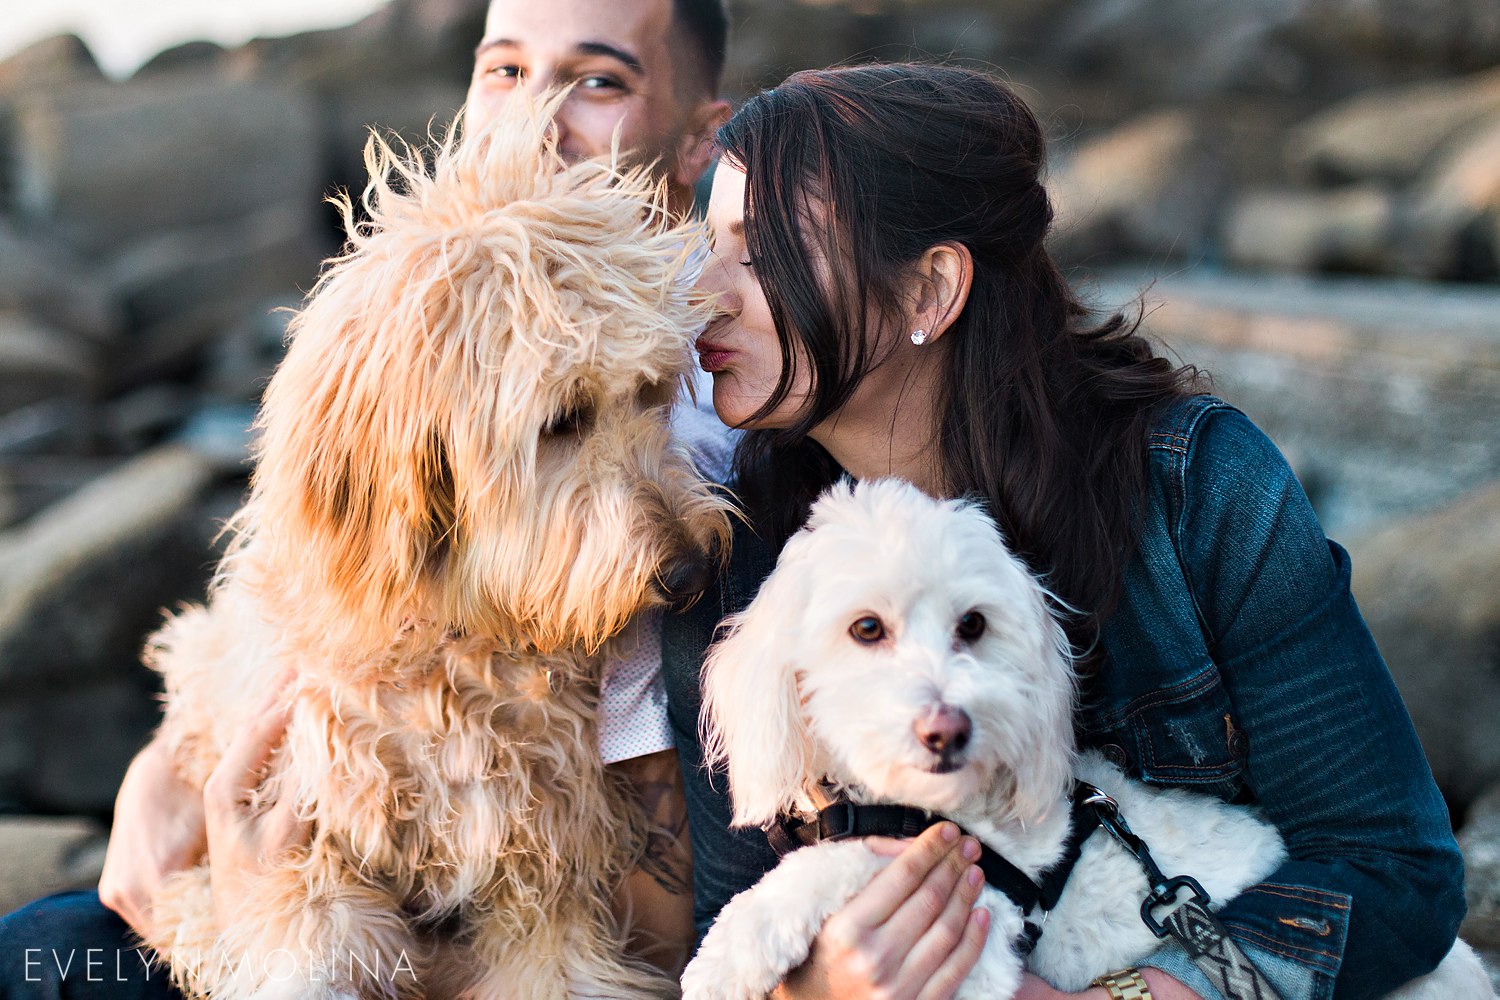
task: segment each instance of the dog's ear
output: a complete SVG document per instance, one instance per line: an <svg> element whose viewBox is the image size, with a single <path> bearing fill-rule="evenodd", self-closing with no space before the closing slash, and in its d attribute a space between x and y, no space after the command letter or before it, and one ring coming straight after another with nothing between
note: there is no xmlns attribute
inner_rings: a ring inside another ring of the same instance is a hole
<svg viewBox="0 0 1500 1000"><path fill-rule="evenodd" d="M266 573L261 586L297 604L295 619L319 622L327 640L374 648L386 645L408 617L421 611L432 595L426 592L442 568L452 545L456 514L454 451L447 425L451 402L422 352L428 349L381 312L396 302L351 302L346 286L330 287L296 318L297 337L265 396L252 498L261 526L257 541ZM351 265L341 276L355 279L359 271Z"/></svg>
<svg viewBox="0 0 1500 1000"><path fill-rule="evenodd" d="M731 617L720 627L728 631L709 651L704 664L702 683L704 699L701 720L705 761L711 767L727 769L735 826L761 826L793 807L803 789L818 776L807 773L813 749L798 685L798 667L792 622L798 620L798 600L804 595L796 573L775 572L766 580L754 601L743 613Z"/></svg>
<svg viewBox="0 0 1500 1000"><path fill-rule="evenodd" d="M1077 684L1073 654L1066 635L1040 586L1031 585L1028 595L1034 627L1023 630L1026 648L1018 659L1028 664L1029 682L1021 688L1027 706L1015 716L1025 728L1017 737L1024 766L1012 768L1013 787L1008 807L1014 818L1027 823L1041 821L1056 805L1061 794L1072 785L1076 748L1073 724Z"/></svg>

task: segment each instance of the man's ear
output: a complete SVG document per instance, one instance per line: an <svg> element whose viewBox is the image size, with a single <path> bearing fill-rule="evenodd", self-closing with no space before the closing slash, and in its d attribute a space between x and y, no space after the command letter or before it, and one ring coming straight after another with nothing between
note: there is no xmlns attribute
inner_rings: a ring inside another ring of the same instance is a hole
<svg viewBox="0 0 1500 1000"><path fill-rule="evenodd" d="M684 188L691 188L703 174L711 161L713 152L712 141L716 130L730 117L731 109L729 102L722 100L701 102L691 113L687 128L683 132L674 151L674 162L671 179L675 185Z"/></svg>
<svg viewBox="0 0 1500 1000"><path fill-rule="evenodd" d="M945 242L930 247L916 263L912 278L912 298L915 307L911 322L912 331L924 331L923 343L936 340L954 323L965 307L972 286L973 262L969 247L957 242Z"/></svg>

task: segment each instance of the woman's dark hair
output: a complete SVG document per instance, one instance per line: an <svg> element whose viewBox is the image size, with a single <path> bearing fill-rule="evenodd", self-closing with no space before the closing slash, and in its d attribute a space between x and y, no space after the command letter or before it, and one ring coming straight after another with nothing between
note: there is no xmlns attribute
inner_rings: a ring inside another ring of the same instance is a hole
<svg viewBox="0 0 1500 1000"><path fill-rule="evenodd" d="M936 343L944 368L935 443L947 492L984 501L1014 549L1076 611L1068 628L1075 645L1091 648L1099 622L1118 602L1126 562L1134 549L1147 478L1147 434L1154 409L1191 391L1197 374L1160 358L1122 315L1092 321L1043 245L1053 212L1039 178L1046 147L1038 120L1013 91L989 75L957 67L921 64L884 64L801 72L747 102L717 134L724 156L747 171L745 222L747 247L776 325L783 363L780 382L753 422L786 400L797 364L810 365L813 391L792 428L747 432L736 453L737 486L754 519L777 545L800 525L813 498L840 473L832 458L807 433L838 410L875 363L881 330L866 329L865 316L902 317L902 284L926 250L941 243L962 244L973 258L972 286L963 313ZM828 287L822 287L808 261L820 255L830 261Z"/></svg>

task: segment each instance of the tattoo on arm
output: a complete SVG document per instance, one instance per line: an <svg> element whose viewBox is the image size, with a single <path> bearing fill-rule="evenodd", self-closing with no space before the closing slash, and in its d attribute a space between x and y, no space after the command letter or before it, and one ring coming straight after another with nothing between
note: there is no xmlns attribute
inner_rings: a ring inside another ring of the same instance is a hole
<svg viewBox="0 0 1500 1000"><path fill-rule="evenodd" d="M646 844L639 866L664 890L675 895L691 895L691 857L686 848L687 828L685 805L679 780L642 780L634 784L647 818L648 829Z"/></svg>

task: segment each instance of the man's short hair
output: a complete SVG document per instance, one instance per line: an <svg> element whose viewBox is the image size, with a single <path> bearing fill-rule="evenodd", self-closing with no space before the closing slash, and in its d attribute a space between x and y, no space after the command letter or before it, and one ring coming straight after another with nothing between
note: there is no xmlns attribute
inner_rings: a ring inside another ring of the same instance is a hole
<svg viewBox="0 0 1500 1000"><path fill-rule="evenodd" d="M673 22L695 49L709 98L718 96L726 57L728 35L728 17L725 0L673 0Z"/></svg>

